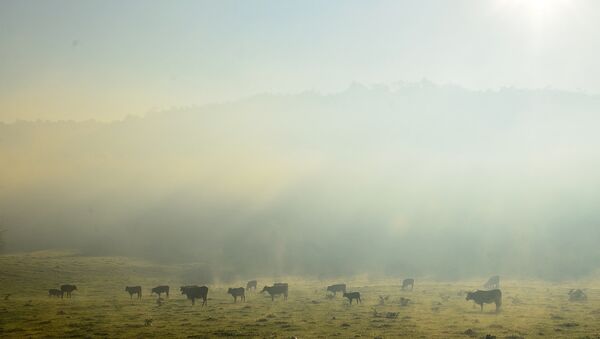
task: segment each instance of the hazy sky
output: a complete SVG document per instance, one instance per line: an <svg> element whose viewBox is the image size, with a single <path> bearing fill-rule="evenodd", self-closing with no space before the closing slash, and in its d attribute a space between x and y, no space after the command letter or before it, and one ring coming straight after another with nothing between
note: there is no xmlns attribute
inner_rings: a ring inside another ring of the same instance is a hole
<svg viewBox="0 0 600 339"><path fill-rule="evenodd" d="M119 119L129 114L140 115L149 111L233 99L264 92L339 91L354 81L369 84L428 79L440 83L453 83L474 89L510 86L530 88L549 87L600 93L600 1L557 0L383 1L4 1L0 1L0 122L21 119Z"/></svg>

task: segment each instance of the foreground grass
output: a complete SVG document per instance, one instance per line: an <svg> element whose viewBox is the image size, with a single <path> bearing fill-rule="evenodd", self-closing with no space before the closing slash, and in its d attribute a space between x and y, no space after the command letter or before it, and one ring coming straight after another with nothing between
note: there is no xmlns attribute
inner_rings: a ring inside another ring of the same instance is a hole
<svg viewBox="0 0 600 339"><path fill-rule="evenodd" d="M277 279L290 283L290 294L287 302L277 298L274 303L267 296L257 293L248 293L247 302L234 304L226 292L228 287L246 285L242 281L225 285L210 285L208 306L193 305L177 292L179 285L203 282L187 281L193 266L162 266L125 258L109 257L83 257L64 252L37 252L28 254L0 256L0 337L222 337L226 336L287 338L368 337L392 338L397 337L484 337L489 334L502 338L537 337L600 338L600 281L584 281L556 284L539 281L502 281L503 307L499 314L494 313L494 305L486 305L483 313L471 303L465 301L461 291L479 288L481 281L445 283L417 279L414 291L400 291L398 280L357 278L345 280L350 290L361 292L363 304L350 306L339 295L335 298L327 298L323 287L336 281L321 281L288 277ZM72 299L47 298L47 289L56 287L62 283L73 283L79 286ZM171 297L159 305L149 294L150 287L168 283L172 289ZM587 288L588 302L568 302L567 293L569 288ZM130 299L123 287L138 284L143 286L145 295L142 300ZM259 286L272 283L272 277L259 279ZM379 295L390 295L384 305L379 305ZM408 306L400 306L400 297L411 299ZM145 319L152 319L152 326L145 326ZM11 294L8 300L4 300L5 294Z"/></svg>

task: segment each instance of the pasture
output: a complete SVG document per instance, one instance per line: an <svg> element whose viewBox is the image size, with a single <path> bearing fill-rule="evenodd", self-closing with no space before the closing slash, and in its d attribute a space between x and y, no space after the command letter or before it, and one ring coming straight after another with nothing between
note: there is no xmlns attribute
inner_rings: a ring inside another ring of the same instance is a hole
<svg viewBox="0 0 600 339"><path fill-rule="evenodd" d="M500 338L541 337L600 338L600 280L591 280L554 283L530 280L502 280L503 305L500 313L495 313L493 304L485 305L483 313L471 302L465 301L464 291L480 288L486 279L457 282L442 282L416 277L414 291L401 291L401 278L376 278L363 276L343 279L325 280L297 277L258 277L258 292L246 292L246 302L233 303L233 298L226 292L229 287L245 286L246 280L209 284L208 305L203 307L198 303L194 306L179 293L179 286L186 284L202 284L206 282L185 280L191 265L160 265L138 260L118 257L84 257L68 252L37 252L24 254L0 256L0 337L8 338L35 337L164 337L200 338L225 337L308 338L352 337L383 338L408 337L414 338L483 337L489 334ZM340 294L334 298L326 295L326 285L345 281L349 291L360 291L363 303L350 305ZM276 298L273 303L268 295L258 293L264 285L275 281L289 282L289 299ZM57 287L62 283L74 283L78 288L71 299L48 297L48 289ZM158 303L157 297L150 295L150 288L162 284L171 285L171 296ZM567 293L572 288L584 288L589 298L584 302L569 302ZM142 285L143 299L131 298L124 288L128 285ZM400 306L400 298L411 299L407 306ZM379 296L390 296L381 306Z"/></svg>

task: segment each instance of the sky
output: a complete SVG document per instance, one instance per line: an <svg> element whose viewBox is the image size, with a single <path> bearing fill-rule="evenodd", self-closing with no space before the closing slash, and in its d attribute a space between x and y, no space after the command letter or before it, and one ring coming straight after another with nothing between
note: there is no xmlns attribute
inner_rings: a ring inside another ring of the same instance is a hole
<svg viewBox="0 0 600 339"><path fill-rule="evenodd" d="M0 121L31 120L118 120L130 115L143 115L149 112L234 100L262 93L300 93L306 91L333 93L344 90L353 83L372 84L418 81L425 78L440 84L456 84L470 89L525 88L555 88L600 94L600 67L597 61L600 50L600 2L579 0L341 1L19 1L3 0L0 4Z"/></svg>

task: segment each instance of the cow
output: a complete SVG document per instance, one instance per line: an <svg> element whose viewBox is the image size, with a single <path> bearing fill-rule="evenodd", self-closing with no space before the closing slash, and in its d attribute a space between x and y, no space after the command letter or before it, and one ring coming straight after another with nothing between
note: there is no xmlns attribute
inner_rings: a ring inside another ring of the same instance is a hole
<svg viewBox="0 0 600 339"><path fill-rule="evenodd" d="M132 299L133 295L136 294L137 294L137 298L140 299L142 298L142 290L141 286L127 286L124 290L130 294L130 298Z"/></svg>
<svg viewBox="0 0 600 339"><path fill-rule="evenodd" d="M257 287L257 280L252 280L247 282L246 289L247 290L249 291L251 289L254 291L256 291Z"/></svg>
<svg viewBox="0 0 600 339"><path fill-rule="evenodd" d="M198 299L203 299L202 306L205 306L207 303L208 286L201 286L193 285L191 286L183 286L180 288L181 294L185 294L187 298L192 300L192 305L195 305L195 300Z"/></svg>
<svg viewBox="0 0 600 339"><path fill-rule="evenodd" d="M284 300L287 300L288 296L288 284L286 283L276 283L272 286L264 286L263 291L262 289L261 293L265 292L268 292L272 299L273 302L276 295L282 295L284 296Z"/></svg>
<svg viewBox="0 0 600 339"><path fill-rule="evenodd" d="M489 289L499 289L500 287L500 277L497 275L490 277L486 283L484 284L484 288Z"/></svg>
<svg viewBox="0 0 600 339"><path fill-rule="evenodd" d="M402 283L402 290L404 290L409 286L410 286L410 290L412 291L414 287L414 279L410 278L406 278L408 279L404 279Z"/></svg>
<svg viewBox="0 0 600 339"><path fill-rule="evenodd" d="M48 292L48 296L50 297L54 296L63 298L61 297L63 297L63 291L62 291L58 289L49 289Z"/></svg>
<svg viewBox="0 0 600 339"><path fill-rule="evenodd" d="M232 295L232 296L234 299L234 303L237 302L237 297L240 297L241 301L245 302L245 289L242 287L238 287L240 288L229 288L227 293Z"/></svg>
<svg viewBox="0 0 600 339"><path fill-rule="evenodd" d="M466 298L467 301L472 300L477 304L481 305L481 311L483 311L483 303L495 303L496 307L496 312L499 312L502 301L502 292L498 289L494 289L487 291L478 290L474 292L468 292Z"/></svg>
<svg viewBox="0 0 600 339"><path fill-rule="evenodd" d="M340 292L345 293L346 291L346 284L335 284L327 287L327 292L333 292L335 296L336 294L337 296L337 292Z"/></svg>
<svg viewBox="0 0 600 339"><path fill-rule="evenodd" d="M65 284L60 286L60 290L69 298L71 298L71 293L75 290L77 290L77 287L74 285ZM62 294L61 297L62 299Z"/></svg>
<svg viewBox="0 0 600 339"><path fill-rule="evenodd" d="M351 305L354 299L356 299L358 304L359 302L362 303L359 292L352 292L348 293L344 292L343 295L343 297L348 298Z"/></svg>
<svg viewBox="0 0 600 339"><path fill-rule="evenodd" d="M159 299L162 293L166 293L166 296L169 297L169 286L165 285L161 285L151 289L151 294L157 294Z"/></svg>

